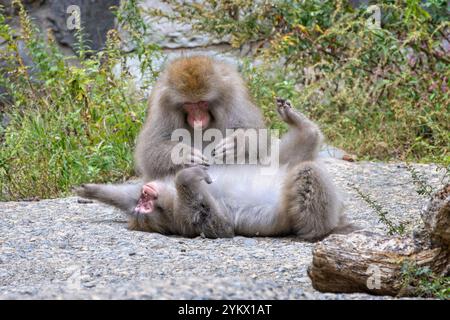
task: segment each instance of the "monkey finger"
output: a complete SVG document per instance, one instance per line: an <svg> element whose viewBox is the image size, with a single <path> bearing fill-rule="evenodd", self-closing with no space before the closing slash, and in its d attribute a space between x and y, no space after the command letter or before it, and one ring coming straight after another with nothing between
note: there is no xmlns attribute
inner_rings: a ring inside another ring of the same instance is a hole
<svg viewBox="0 0 450 320"><path fill-rule="evenodd" d="M224 157L223 156L223 155L231 150L234 150L236 145L234 139L229 137L224 139L214 148L213 152L213 156L216 158Z"/></svg>
<svg viewBox="0 0 450 320"><path fill-rule="evenodd" d="M189 185L198 183L204 180L207 184L213 183L212 182L212 180L207 171L207 167L203 166L191 166L193 167L188 167L182 170L177 174L177 178L175 178L179 181L182 181L182 184Z"/></svg>
<svg viewBox="0 0 450 320"><path fill-rule="evenodd" d="M234 151L234 147L232 148L224 149L220 149L222 150L216 152L214 156L214 159L226 159L227 156L234 156L235 152Z"/></svg>
<svg viewBox="0 0 450 320"><path fill-rule="evenodd" d="M216 150L219 150L230 145L235 145L237 141L237 134L235 133L232 134L222 139L215 147Z"/></svg>
<svg viewBox="0 0 450 320"><path fill-rule="evenodd" d="M198 150L193 148L192 150L191 148L191 152L190 156L193 157L203 159L201 160L205 163L208 163L209 161L209 160L205 155L204 156L202 152Z"/></svg>
<svg viewBox="0 0 450 320"><path fill-rule="evenodd" d="M204 180L207 184L211 184L213 182L210 176L207 171L208 168L202 166L198 167L203 171L200 172L202 172L201 174Z"/></svg>
<svg viewBox="0 0 450 320"><path fill-rule="evenodd" d="M208 184L211 184L213 182L210 176L208 174L205 178L205 182Z"/></svg>
<svg viewBox="0 0 450 320"><path fill-rule="evenodd" d="M286 108L292 107L291 102L289 100L281 98L282 97L276 97L276 103L277 107L282 107L280 106L288 107Z"/></svg>
<svg viewBox="0 0 450 320"><path fill-rule="evenodd" d="M301 123L307 118L300 112L299 112L291 107L285 109L284 113L287 120L284 120L288 123L291 123L299 125L301 125Z"/></svg>
<svg viewBox="0 0 450 320"><path fill-rule="evenodd" d="M202 158L204 157L192 156L194 155L190 155L185 159L184 164L190 166L202 165L209 166L209 162Z"/></svg>
<svg viewBox="0 0 450 320"><path fill-rule="evenodd" d="M286 100L282 98L278 97L276 97L276 103L277 107L279 107L283 106L286 102Z"/></svg>
<svg viewBox="0 0 450 320"><path fill-rule="evenodd" d="M236 144L230 144L226 145L221 149L217 149L214 156L215 159L222 159L227 156L232 157L242 155L245 153L246 147L244 144L238 144L240 143Z"/></svg>
<svg viewBox="0 0 450 320"><path fill-rule="evenodd" d="M209 163L208 165L200 164L190 163L186 163L185 165L184 163L184 168L200 168L206 170L209 168Z"/></svg>

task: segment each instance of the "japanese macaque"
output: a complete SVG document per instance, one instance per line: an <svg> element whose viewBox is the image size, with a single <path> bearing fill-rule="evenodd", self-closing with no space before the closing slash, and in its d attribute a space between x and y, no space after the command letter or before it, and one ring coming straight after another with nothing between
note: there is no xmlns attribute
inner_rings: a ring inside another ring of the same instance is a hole
<svg viewBox="0 0 450 320"><path fill-rule="evenodd" d="M171 136L175 129L188 129L192 134L194 127L198 130L219 129L224 139L220 144L220 150L215 154L216 158L224 157L229 152L234 152L233 136L226 136L225 129L259 129L265 127L261 111L252 103L243 80L235 68L225 63L207 56L192 56L177 59L171 62L165 69L156 83L149 100L147 119L138 137L135 155L136 169L145 181L163 178L168 175L172 175L187 165L195 164L204 165L210 161L203 154L204 145L197 148L190 144L191 150L181 164L171 161L171 151L178 141L171 141Z"/></svg>
<svg viewBox="0 0 450 320"><path fill-rule="evenodd" d="M204 166L198 165L180 169L176 174L149 182L135 185L107 185L89 184L79 187L76 191L79 196L94 199L117 207L129 214L129 229L192 237L202 235L209 238L230 237L235 235L250 236L276 236L295 235L304 240L313 241L321 239L331 233L347 233L353 230L353 226L346 222L341 199L332 181L318 161L304 161L315 159L322 137L319 128L303 115L295 111L288 102L278 98L277 107L279 115L289 126L289 130L280 142L281 164L278 170L270 175L261 175L259 165Z"/></svg>

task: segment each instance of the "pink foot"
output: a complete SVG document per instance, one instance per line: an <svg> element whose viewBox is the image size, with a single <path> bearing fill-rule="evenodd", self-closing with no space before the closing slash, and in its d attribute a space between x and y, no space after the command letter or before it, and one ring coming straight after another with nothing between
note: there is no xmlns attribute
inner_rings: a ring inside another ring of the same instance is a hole
<svg viewBox="0 0 450 320"><path fill-rule="evenodd" d="M157 186L155 182L151 182L146 184L142 187L141 195L135 208L135 212L140 213L147 214L152 212L154 208L154 201L157 200L158 196Z"/></svg>

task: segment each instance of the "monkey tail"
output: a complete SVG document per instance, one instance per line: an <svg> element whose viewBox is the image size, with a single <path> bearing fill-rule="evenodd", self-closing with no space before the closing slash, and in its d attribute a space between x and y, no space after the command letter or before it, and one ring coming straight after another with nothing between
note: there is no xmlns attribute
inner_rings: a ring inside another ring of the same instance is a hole
<svg viewBox="0 0 450 320"><path fill-rule="evenodd" d="M132 213L139 199L142 187L142 183L136 183L132 184L123 184L119 185L105 184L84 184L74 189L74 192L79 196L84 198L97 200L106 204L111 205L124 211L128 214Z"/></svg>

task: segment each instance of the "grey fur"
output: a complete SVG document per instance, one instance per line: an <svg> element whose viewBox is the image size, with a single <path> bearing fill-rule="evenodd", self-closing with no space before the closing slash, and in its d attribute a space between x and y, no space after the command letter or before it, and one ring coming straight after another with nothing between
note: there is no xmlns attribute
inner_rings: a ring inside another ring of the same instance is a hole
<svg viewBox="0 0 450 320"><path fill-rule="evenodd" d="M172 149L177 142L170 141L171 134L176 129L184 128L192 132L192 128L186 123L185 116L180 106L187 99L183 93L177 91L170 86L169 72L163 72L155 85L149 100L149 105L147 119L138 137L135 154L136 169L146 182L174 174L182 168L182 166L173 164L170 157ZM219 129L225 137L225 129L252 128L265 128L261 111L252 103L243 80L235 68L223 62L215 60L213 69L214 81L210 81L210 87L202 99L210 102L210 111L212 118L208 128Z"/></svg>
<svg viewBox="0 0 450 320"><path fill-rule="evenodd" d="M177 174L152 182L157 184L159 194L154 211L145 215L133 210L140 195L140 184L134 190L130 186L90 185L83 186L76 191L81 196L101 201L115 206L130 213L130 229L193 237L201 235L211 238L224 237L231 237L235 235L254 236L280 236L294 234L300 238L309 241L319 240L331 233L348 233L354 230L353 226L346 222L341 198L331 179L316 159L317 152L322 136L318 127L303 115L296 112L283 100L277 100L278 110L282 119L290 126L289 132L281 140L280 148L284 153L281 158L281 167L274 176L264 177L258 174L259 166L237 165L207 168L203 166L196 166L179 170Z"/></svg>

